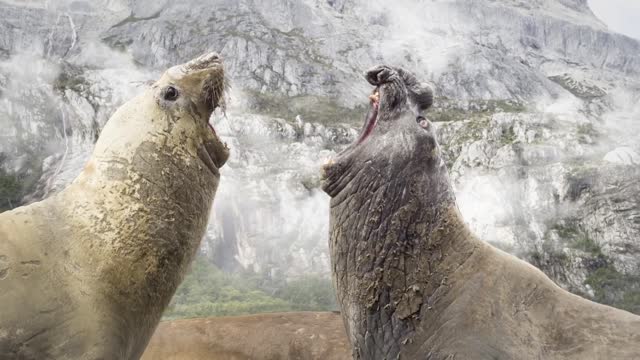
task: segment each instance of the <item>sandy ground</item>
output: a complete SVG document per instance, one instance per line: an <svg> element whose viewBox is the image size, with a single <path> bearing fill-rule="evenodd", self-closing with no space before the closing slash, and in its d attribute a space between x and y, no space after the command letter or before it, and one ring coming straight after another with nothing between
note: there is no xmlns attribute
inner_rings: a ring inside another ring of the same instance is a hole
<svg viewBox="0 0 640 360"><path fill-rule="evenodd" d="M142 358L144 360L273 360L287 359L304 360L346 360L351 359L349 346L341 317L336 313L300 312L302 313L281 313L244 316L181 320L161 322Z"/></svg>

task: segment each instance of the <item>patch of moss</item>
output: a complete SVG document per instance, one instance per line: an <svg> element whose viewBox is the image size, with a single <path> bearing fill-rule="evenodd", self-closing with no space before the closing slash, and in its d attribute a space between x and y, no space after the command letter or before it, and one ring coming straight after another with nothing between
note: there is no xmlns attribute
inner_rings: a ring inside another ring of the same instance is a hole
<svg viewBox="0 0 640 360"><path fill-rule="evenodd" d="M487 103L489 109L494 112L517 113L527 112L527 107L523 104L519 102L511 100L488 100Z"/></svg>
<svg viewBox="0 0 640 360"><path fill-rule="evenodd" d="M42 174L42 160L31 153L27 153L26 162L22 170L16 173L11 173L6 171L3 165L7 159L6 154L0 153L0 212L7 211L22 205L22 200L25 196L33 191Z"/></svg>
<svg viewBox="0 0 640 360"><path fill-rule="evenodd" d="M579 256L582 260L582 265L588 274L584 284L589 286L593 292L593 296L583 293L581 289L569 288L570 291L578 295L589 298L600 303L640 314L640 275L632 275L620 273L612 264L612 260L603 253L601 247L584 231L576 224L574 219L557 223L552 226L547 234L541 248L527 254L526 258L534 265L542 270L555 281L567 284L566 271L572 271L574 266L571 262L572 257L559 250L563 243L574 251L579 251ZM559 247L552 242L551 231L562 240Z"/></svg>
<svg viewBox="0 0 640 360"><path fill-rule="evenodd" d="M462 145L466 144L483 139L483 135L485 130L489 127L490 122L490 118L485 117L475 119L465 122L462 128L457 131L453 138L451 142L452 145Z"/></svg>
<svg viewBox="0 0 640 360"><path fill-rule="evenodd" d="M83 75L82 70L78 68L65 63L63 65L64 69L60 73L54 80L52 86L55 91L63 95L66 89L71 90L80 93L84 90L89 87L89 84Z"/></svg>
<svg viewBox="0 0 640 360"><path fill-rule="evenodd" d="M517 139L513 126L509 126L511 127L505 128L503 129L500 140L503 146L508 145L515 143Z"/></svg>
<svg viewBox="0 0 640 360"><path fill-rule="evenodd" d="M307 95L303 96L287 97L253 91L249 91L248 94L250 99L249 110L262 114L285 119L290 121L299 115L307 122L315 122L326 124L344 123L359 126L367 111L366 106L359 106L351 109L340 105L337 101L333 99Z"/></svg>
<svg viewBox="0 0 640 360"><path fill-rule="evenodd" d="M21 188L20 183L17 177L18 176L7 174L0 169L0 212L12 209L19 204L21 196Z"/></svg>
<svg viewBox="0 0 640 360"><path fill-rule="evenodd" d="M597 130L596 130L593 124L589 123L583 123L577 125L577 133L581 135L596 136L600 135L599 134Z"/></svg>
<svg viewBox="0 0 640 360"><path fill-rule="evenodd" d="M595 256L599 256L602 255L601 248L593 239L586 234L582 233L570 243L570 246L575 249L591 254Z"/></svg>
<svg viewBox="0 0 640 360"><path fill-rule="evenodd" d="M590 274L585 282L594 290L594 300L601 303L609 305L639 314L640 314L640 276L623 274L618 271L611 265L607 264L606 266L599 268Z"/></svg>
<svg viewBox="0 0 640 360"><path fill-rule="evenodd" d="M487 117L496 113L519 113L527 111L525 104L511 100L477 100L469 101L463 108L454 101L445 97L440 97L435 100L435 106L430 110L429 117L432 121L439 122L448 122L455 121L470 120Z"/></svg>
<svg viewBox="0 0 640 360"><path fill-rule="evenodd" d="M582 124L578 124L576 131L578 135L578 139L579 143L584 144L591 143L591 139L597 138L600 134L595 128L593 124L589 123Z"/></svg>
<svg viewBox="0 0 640 360"><path fill-rule="evenodd" d="M601 248L590 235L572 221L562 222L554 224L550 229L550 230L555 232L559 238L571 248L577 250L587 253L591 256L596 257L604 256L602 253Z"/></svg>
<svg viewBox="0 0 640 360"><path fill-rule="evenodd" d="M574 239L572 238L576 237L580 230L576 227L571 225L567 225L566 223L557 223L552 226L551 227L550 229L556 232L558 236L562 239L567 240Z"/></svg>
<svg viewBox="0 0 640 360"><path fill-rule="evenodd" d="M463 110L453 108L455 109L435 109L428 114L429 119L435 122L446 122L461 121L470 118L470 113Z"/></svg>
<svg viewBox="0 0 640 360"><path fill-rule="evenodd" d="M556 251L543 246L543 251L535 250L529 253L527 257L533 265L541 269L546 269L550 266L567 263L570 259L565 253Z"/></svg>

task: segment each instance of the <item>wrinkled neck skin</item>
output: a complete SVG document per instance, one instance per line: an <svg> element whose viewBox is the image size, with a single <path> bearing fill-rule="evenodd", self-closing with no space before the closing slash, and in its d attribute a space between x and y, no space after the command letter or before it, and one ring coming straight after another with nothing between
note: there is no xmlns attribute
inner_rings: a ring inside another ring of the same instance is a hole
<svg viewBox="0 0 640 360"><path fill-rule="evenodd" d="M53 202L59 206L60 216L70 225L67 230L74 243L68 243L69 258L77 263L78 293L95 298L96 329L98 334L106 329L115 329L111 336L95 340L110 342L99 346L118 349L120 358L136 358L140 355L196 252L206 229L219 178L202 163L197 154L199 145L193 132L197 130L209 131L196 111L162 111L155 102L152 88L119 109L103 130L92 157L80 175L71 186L57 196ZM87 322L95 321L92 317L88 317Z"/></svg>
<svg viewBox="0 0 640 360"><path fill-rule="evenodd" d="M402 353L403 345L410 343L419 324L438 317L430 308L437 306L449 289L448 277L469 258L476 246L459 214L445 164L436 141L434 126L422 127L416 121L416 111L401 79L393 79L379 87L380 101L378 124L373 134L361 143L345 150L325 172L324 190L331 196L331 234L330 245L334 278L339 302L356 359L397 359Z"/></svg>

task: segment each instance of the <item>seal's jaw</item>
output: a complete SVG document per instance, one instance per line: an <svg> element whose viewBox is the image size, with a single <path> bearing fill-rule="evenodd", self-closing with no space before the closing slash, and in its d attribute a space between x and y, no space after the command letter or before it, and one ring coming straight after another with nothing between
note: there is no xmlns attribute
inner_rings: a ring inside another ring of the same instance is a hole
<svg viewBox="0 0 640 360"><path fill-rule="evenodd" d="M367 115L363 129L356 143L358 145L365 141L371 134L377 125L380 106L380 97L379 90L377 87L369 98L371 107Z"/></svg>
<svg viewBox="0 0 640 360"><path fill-rule="evenodd" d="M222 59L217 53L209 53L183 64L175 66L168 70L154 86L159 89L157 99L160 107L169 112L189 113L192 123L184 126L194 126L193 133L195 137L196 148L198 157L214 176L219 176L219 168L223 166L229 156L229 150L223 142L219 139L213 126L210 122L211 117L216 109L225 107L224 95L227 89L227 82L225 76ZM184 119L178 121L189 121L185 118L177 116Z"/></svg>
<svg viewBox="0 0 640 360"><path fill-rule="evenodd" d="M213 175L218 176L219 174L219 168L221 168L227 160L229 156L229 150L226 145L216 140L211 140L202 144L198 149L198 156Z"/></svg>
<svg viewBox="0 0 640 360"><path fill-rule="evenodd" d="M364 168L370 168L373 162L381 163L392 157L397 160L404 156L407 149L412 147L427 155L432 160L437 156L434 126L420 114L430 107L433 101L433 92L427 84L421 83L410 73L402 69L382 65L373 68L365 73L365 79L376 88L369 97L370 108L359 136L353 143L334 158L327 161L322 168L323 189L333 198ZM406 160L414 159L413 154L406 154Z"/></svg>

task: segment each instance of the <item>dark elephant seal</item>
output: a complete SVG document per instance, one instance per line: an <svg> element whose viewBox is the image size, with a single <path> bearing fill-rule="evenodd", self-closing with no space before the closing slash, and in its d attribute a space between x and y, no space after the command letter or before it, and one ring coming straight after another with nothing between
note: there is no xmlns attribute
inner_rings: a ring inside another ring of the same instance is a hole
<svg viewBox="0 0 640 360"><path fill-rule="evenodd" d="M458 210L444 161L437 143L434 126L418 113L432 104L428 88L418 83L413 75L401 70L383 66L370 70L365 77L377 88L362 136L325 168L324 190L331 196L330 241L332 268L339 304L356 359L609 359L640 359L640 318L630 313L594 303L564 291L536 268L477 239L468 229Z"/></svg>
<svg viewBox="0 0 640 360"><path fill-rule="evenodd" d="M221 59L215 54L208 54L183 65L171 68L150 88L121 107L104 127L91 158L77 179L62 192L41 202L0 214L0 359L101 359L106 360L139 358L199 246L205 231L219 179L218 169L228 159L228 150L208 124L212 111L221 104L225 83Z"/></svg>

